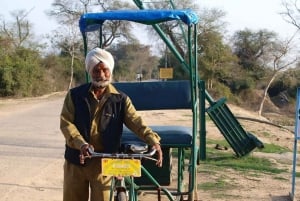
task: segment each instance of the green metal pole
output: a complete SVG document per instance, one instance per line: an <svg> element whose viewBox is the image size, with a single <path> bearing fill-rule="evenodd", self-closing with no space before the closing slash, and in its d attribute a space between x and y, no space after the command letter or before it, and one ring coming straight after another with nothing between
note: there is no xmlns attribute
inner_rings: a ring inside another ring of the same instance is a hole
<svg viewBox="0 0 300 201"><path fill-rule="evenodd" d="M178 60L182 63L185 70L188 70L188 68L187 64L186 64L181 56L182 55L179 55L176 49L172 47L171 48L169 43L168 45L164 38L162 38L167 45ZM210 105L214 104L215 102L215 101L209 94L205 89L205 96ZM160 36L164 35L163 31L162 31L158 25L152 25L153 27ZM140 0L133 0L137 7L141 9L144 9L143 4ZM183 37L187 38L184 36L183 36ZM200 80L199 78L198 80Z"/></svg>
<svg viewBox="0 0 300 201"><path fill-rule="evenodd" d="M182 25L182 23L180 20L179 24L183 37L186 44L187 44L187 39L184 29ZM172 8L175 9L176 9L176 7L173 1L174 0L169 0L170 3Z"/></svg>
<svg viewBox="0 0 300 201"><path fill-rule="evenodd" d="M159 188L163 191L170 201L175 201L170 191L167 189L161 186L160 185L152 176L149 172L145 167L141 166L142 171L145 173L146 177L148 177L153 184L158 188Z"/></svg>
<svg viewBox="0 0 300 201"><path fill-rule="evenodd" d="M206 160L206 129L205 108L205 82L201 80L199 85L200 85L199 91L200 89L200 108L199 106L200 114L200 141L199 146L200 154L199 156L200 160Z"/></svg>

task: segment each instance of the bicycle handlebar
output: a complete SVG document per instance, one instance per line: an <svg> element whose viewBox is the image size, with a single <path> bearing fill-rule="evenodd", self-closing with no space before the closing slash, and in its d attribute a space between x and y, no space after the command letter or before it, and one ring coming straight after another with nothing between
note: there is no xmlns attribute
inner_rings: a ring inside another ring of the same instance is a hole
<svg viewBox="0 0 300 201"><path fill-rule="evenodd" d="M145 153L134 153L130 154L122 153L100 153L96 152L91 148L88 149L90 156L86 156L83 158L93 158L97 157L106 158L113 158L124 159L128 159L132 158L139 159L146 158L154 161L158 161L156 159L152 157L156 152L155 148Z"/></svg>

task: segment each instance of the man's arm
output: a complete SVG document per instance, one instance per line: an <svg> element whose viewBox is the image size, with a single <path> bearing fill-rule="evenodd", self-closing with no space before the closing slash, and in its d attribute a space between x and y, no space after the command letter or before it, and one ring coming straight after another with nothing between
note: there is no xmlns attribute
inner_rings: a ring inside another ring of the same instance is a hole
<svg viewBox="0 0 300 201"><path fill-rule="evenodd" d="M63 106L60 117L60 128L65 138L66 142L67 145L72 148L80 150L81 147L86 143L84 139L80 134L78 130L74 124L73 125L74 120L74 116L75 110L70 91L69 91L65 98Z"/></svg>
<svg viewBox="0 0 300 201"><path fill-rule="evenodd" d="M139 116L129 97L128 96L126 100L125 113L125 117L124 122L126 126L142 139L148 144L152 146L152 148L155 148L157 152L158 155L157 164L160 168L162 165L163 156L160 144L160 136L149 127L146 124L140 115Z"/></svg>

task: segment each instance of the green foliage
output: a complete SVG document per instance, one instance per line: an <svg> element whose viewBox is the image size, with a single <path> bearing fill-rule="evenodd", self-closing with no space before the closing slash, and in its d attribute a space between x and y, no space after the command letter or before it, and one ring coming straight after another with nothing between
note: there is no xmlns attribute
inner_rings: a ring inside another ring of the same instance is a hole
<svg viewBox="0 0 300 201"><path fill-rule="evenodd" d="M266 51L268 47L272 45L273 41L276 37L276 33L265 30L260 30L256 32L252 31L249 29L244 29L246 30L237 31L234 35L233 37L234 41L234 54L239 58L239 62L242 67L248 70L253 71L260 68L260 66L259 59L267 53Z"/></svg>
<svg viewBox="0 0 300 201"><path fill-rule="evenodd" d="M214 96L214 99L219 99L225 97L227 98L225 99L235 102L236 100L236 98L231 91L231 89L227 86L221 83L217 82L216 82L214 86L214 88L210 89L208 89L208 91L213 98Z"/></svg>
<svg viewBox="0 0 300 201"><path fill-rule="evenodd" d="M47 73L46 72L46 77L49 83L48 89L50 87L52 91L56 91L67 90L69 85L70 79L70 75L71 71L70 67L71 63L71 58L68 56L59 56L51 54L48 54L42 61L43 65L42 65L45 69ZM74 62L74 67L73 80L72 87L86 82L85 71L84 65L82 61L76 60Z"/></svg>
<svg viewBox="0 0 300 201"><path fill-rule="evenodd" d="M235 61L236 61L236 57L231 53L231 50L228 45L224 44L222 34L216 30L200 33L198 37L199 45L201 48L199 51L199 60L198 67L199 65L199 70L203 79L213 79L217 80L222 79L228 74L230 73L230 68Z"/></svg>
<svg viewBox="0 0 300 201"><path fill-rule="evenodd" d="M280 77L275 81L273 82L268 91L269 95L271 96L275 96L279 94L280 92L285 91L291 86L289 86L291 83L291 79L289 77L283 76L281 77Z"/></svg>
<svg viewBox="0 0 300 201"><path fill-rule="evenodd" d="M158 69L161 68L167 67L169 68L173 68L173 80L182 80L189 79L188 71L187 70L189 69L185 69L185 68L179 61L175 56L175 55L169 52L167 52L166 55L162 55L162 56L159 61L159 64Z"/></svg>
<svg viewBox="0 0 300 201"><path fill-rule="evenodd" d="M249 78L237 78L231 82L230 87L232 91L232 92L237 94L242 91L244 90L251 89L255 87L255 83L254 80L248 77Z"/></svg>
<svg viewBox="0 0 300 201"><path fill-rule="evenodd" d="M113 54L115 59L114 78L117 81L135 81L137 77L137 74L142 74L142 80L157 79L158 77L157 71L158 62L158 58L151 55L150 48L149 46L140 44L136 42L132 44L120 43L108 50Z"/></svg>
<svg viewBox="0 0 300 201"><path fill-rule="evenodd" d="M300 85L300 68L296 68L294 69L290 69L279 75L277 79L273 82L269 89L268 93L272 96L278 95L280 92L284 91L290 97L294 99L296 98L297 89Z"/></svg>
<svg viewBox="0 0 300 201"><path fill-rule="evenodd" d="M44 74L39 64L40 60L39 53L36 51L20 47L15 51L10 53L6 55L2 55L0 66L0 96L33 96L38 95L43 93L41 87L43 80L43 76Z"/></svg>

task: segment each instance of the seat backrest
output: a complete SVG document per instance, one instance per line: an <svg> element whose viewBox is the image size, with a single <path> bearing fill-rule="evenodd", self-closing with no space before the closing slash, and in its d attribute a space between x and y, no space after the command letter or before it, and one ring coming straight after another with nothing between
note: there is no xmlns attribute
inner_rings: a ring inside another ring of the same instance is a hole
<svg viewBox="0 0 300 201"><path fill-rule="evenodd" d="M179 81L168 81L130 82L119 82L113 84L116 88L125 93L130 97L134 105L137 110L148 110L171 109L190 109L192 106L191 96L190 83L188 80L181 80Z"/></svg>

